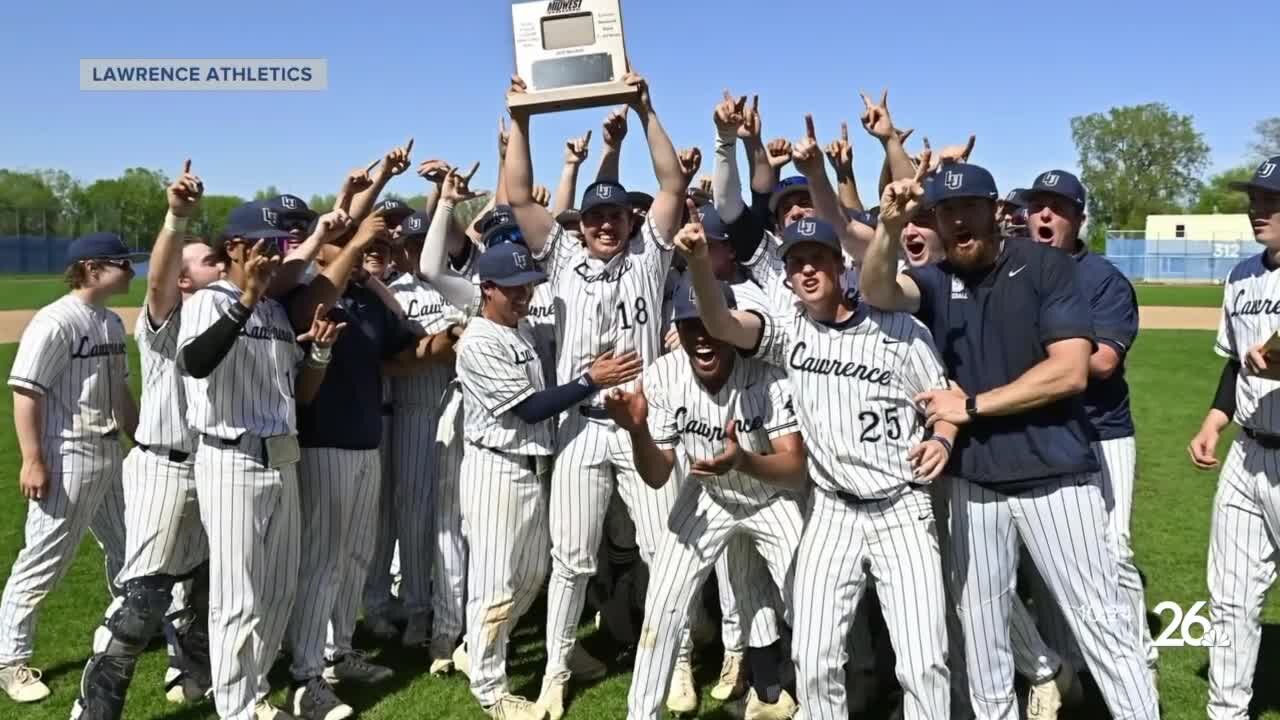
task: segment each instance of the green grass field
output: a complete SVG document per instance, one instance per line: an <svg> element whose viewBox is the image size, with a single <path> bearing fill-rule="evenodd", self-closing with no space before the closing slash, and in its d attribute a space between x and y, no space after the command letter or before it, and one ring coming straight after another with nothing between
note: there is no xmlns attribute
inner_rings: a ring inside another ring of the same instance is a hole
<svg viewBox="0 0 1280 720"><path fill-rule="evenodd" d="M0 310L37 309L56 299L67 292L67 287L60 276L54 275L22 274L0 274ZM146 289L145 279L137 278L130 283L130 293L112 299L108 305L135 307L140 306Z"/></svg>
<svg viewBox="0 0 1280 720"><path fill-rule="evenodd" d="M1169 599L1185 607L1208 597L1205 587L1206 548L1216 475L1193 470L1183 449L1199 423L1218 375L1219 360L1212 354L1211 332L1149 331L1137 342L1129 365L1139 436L1139 481L1132 524L1138 561L1147 581L1148 607ZM39 626L35 664L43 668L54 695L37 706L17 707L0 696L0 717L37 720L65 718L76 693L79 672L89 652L90 635L107 603L100 551L87 541L68 576L46 601ZM460 678L438 679L427 676L425 654L395 649L384 653L381 658L399 672L385 688L346 693L362 718L483 718ZM1162 650L1161 688L1165 719L1182 720L1204 717L1206 653L1199 649L1179 648ZM0 549L5 575L22 541L24 508L16 489L17 455L8 393L0 404L0 488L6 501L0 505ZM208 706L178 709L166 704L158 687L164 663L163 650L153 650L142 658L125 717L193 720L213 717ZM572 720L613 720L624 716L629 673L621 666L606 680L578 692L567 715ZM520 629L511 666L514 689L534 696L544 658L541 648L541 607L535 607ZM1265 719L1280 720L1280 688L1266 684L1280 666L1280 608L1274 603L1267 605L1261 667L1257 701ZM703 689L710 689L720 661L714 652L699 657L698 673ZM0 368L7 374L15 346L0 346ZM706 697L702 717L730 717ZM588 636L586 645L602 655L607 647L598 636ZM1074 715L1093 720L1097 713Z"/></svg>
<svg viewBox="0 0 1280 720"><path fill-rule="evenodd" d="M1145 306L1208 307L1221 307L1223 287L1218 285L1152 285L1140 284L1135 286L1139 304Z"/></svg>

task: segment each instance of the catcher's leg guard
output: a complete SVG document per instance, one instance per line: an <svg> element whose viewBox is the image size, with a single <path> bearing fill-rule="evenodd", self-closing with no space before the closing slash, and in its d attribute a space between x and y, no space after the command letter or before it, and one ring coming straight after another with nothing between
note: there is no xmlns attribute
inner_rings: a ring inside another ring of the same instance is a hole
<svg viewBox="0 0 1280 720"><path fill-rule="evenodd" d="M127 691L139 656L162 626L165 613L170 604L174 578L170 576L149 576L128 581L124 584L121 595L113 604L114 609L104 623L94 633L94 654L87 663L82 675L79 697L72 712L72 718L83 720L118 720L121 716Z"/></svg>

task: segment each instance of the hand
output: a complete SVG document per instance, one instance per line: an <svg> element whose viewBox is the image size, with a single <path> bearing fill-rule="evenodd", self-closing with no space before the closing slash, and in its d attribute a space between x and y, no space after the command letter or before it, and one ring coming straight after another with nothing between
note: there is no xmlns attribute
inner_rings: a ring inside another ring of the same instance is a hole
<svg viewBox="0 0 1280 720"><path fill-rule="evenodd" d="M643 368L643 362L638 353L634 351L615 357L614 352L610 351L601 355L595 359L588 371L592 381L599 387L608 388L623 384L638 377Z"/></svg>
<svg viewBox="0 0 1280 720"><path fill-rule="evenodd" d="M928 391L918 394L913 401L922 407L926 415L926 426L931 428L939 421L949 422L958 426L967 424L970 418L966 409L967 395L962 388L953 384L946 389Z"/></svg>
<svg viewBox="0 0 1280 720"><path fill-rule="evenodd" d="M826 149L825 154L833 169L839 177L851 177L853 173L853 154L850 141L847 122L841 122L841 138L829 144Z"/></svg>
<svg viewBox="0 0 1280 720"><path fill-rule="evenodd" d="M37 459L32 461L24 461L21 466L19 477L20 489L24 497L29 500L42 501L45 497L49 482L49 471L42 460Z"/></svg>
<svg viewBox="0 0 1280 720"><path fill-rule="evenodd" d="M614 389L605 396L604 401L605 410L619 427L629 432L635 432L647 429L648 407L647 399L644 394L642 381L637 381L634 392L627 392L621 389Z"/></svg>
<svg viewBox="0 0 1280 720"><path fill-rule="evenodd" d="M705 176L700 177L696 186L699 190L709 196L713 195L713 179L709 176L703 175Z"/></svg>
<svg viewBox="0 0 1280 720"><path fill-rule="evenodd" d="M544 207L548 207L551 199L551 194L547 187L543 185L535 185L532 189L532 197L534 202Z"/></svg>
<svg viewBox="0 0 1280 720"><path fill-rule="evenodd" d="M922 160L917 166L915 174L912 178L892 182L884 188L880 204L880 221L890 228L897 228L904 224L919 204L924 195L923 180L929 172L930 158L930 150L925 150L922 154Z"/></svg>
<svg viewBox="0 0 1280 720"><path fill-rule="evenodd" d="M686 205L689 215L690 221L679 230L673 239L673 243L678 250L691 261L698 260L705 260L708 256L708 247L705 231L699 219L696 205L693 200L686 198Z"/></svg>
<svg viewBox="0 0 1280 720"><path fill-rule="evenodd" d="M666 335L664 339L664 344L667 351L673 352L681 348L681 343L678 331L673 327Z"/></svg>
<svg viewBox="0 0 1280 720"><path fill-rule="evenodd" d="M360 249L366 248L378 239L390 242L390 230L385 217L378 211L367 216L359 225L349 243Z"/></svg>
<svg viewBox="0 0 1280 720"><path fill-rule="evenodd" d="M203 195L204 187L199 177L191 173L191 162L188 158L184 163L181 176L172 182L166 190L169 212L178 217L188 218L193 215Z"/></svg>
<svg viewBox="0 0 1280 720"><path fill-rule="evenodd" d="M450 169L442 186L440 196L441 201L447 201L454 205L477 196L478 193L469 189L469 183L481 164L477 161L466 175L459 175L456 168Z"/></svg>
<svg viewBox="0 0 1280 720"><path fill-rule="evenodd" d="M1220 431L1206 423L1192 439L1187 448L1192 463L1199 469L1208 470L1217 467L1218 463L1216 456L1216 450L1220 436Z"/></svg>
<svg viewBox="0 0 1280 720"><path fill-rule="evenodd" d="M723 475L738 468L741 462L743 453L736 437L737 422L731 418L725 426L725 438L724 451L709 460L697 460L691 465L690 474L701 477L711 477Z"/></svg>
<svg viewBox="0 0 1280 720"><path fill-rule="evenodd" d="M806 136L799 141L792 148L792 160L798 170L803 174L810 177L824 172L822 161L822 153L818 144L812 115L806 114L805 118L806 130Z"/></svg>
<svg viewBox="0 0 1280 720"><path fill-rule="evenodd" d="M344 179L340 194L350 197L369 189L373 185L373 181L366 169L362 168L356 168L349 172Z"/></svg>
<svg viewBox="0 0 1280 720"><path fill-rule="evenodd" d="M589 147L593 131L589 130L583 137L575 139L571 139L566 142L566 149L564 159L566 165L570 165L576 167L580 166L588 157L589 153Z"/></svg>
<svg viewBox="0 0 1280 720"><path fill-rule="evenodd" d="M910 450L907 457L913 469L915 480L928 483L936 479L943 471L950 457L950 453L944 444L936 439L930 438L916 445Z"/></svg>
<svg viewBox="0 0 1280 720"><path fill-rule="evenodd" d="M940 151L934 155L936 165L939 166L956 163L967 163L976 142L976 135L970 134L968 141L965 145L953 145L945 147ZM924 137L924 143L925 149L932 151L927 137Z"/></svg>
<svg viewBox="0 0 1280 720"><path fill-rule="evenodd" d="M509 104L512 96L525 94L527 91L527 85L523 79L517 75L511 75L511 84L507 93L508 103L508 110L513 118L527 117L529 114L529 109L521 107L513 107ZM499 151L505 151L505 145L501 145Z"/></svg>
<svg viewBox="0 0 1280 720"><path fill-rule="evenodd" d="M623 108L611 112L604 122L602 139L605 145L616 149L620 147L628 132L628 117L630 108L625 106Z"/></svg>
<svg viewBox="0 0 1280 720"><path fill-rule="evenodd" d="M245 264L246 283L241 297L247 307L253 307L266 294L274 275L280 264L280 258L274 247L269 251L266 240L259 240L253 247Z"/></svg>
<svg viewBox="0 0 1280 720"><path fill-rule="evenodd" d="M738 129L737 134L739 138L745 141L753 141L759 144L763 127L759 110L759 96L754 94L751 108L743 113L741 124Z"/></svg>
<svg viewBox="0 0 1280 720"><path fill-rule="evenodd" d="M726 88L723 93L723 99L716 107L713 114L713 121L720 135L736 134L744 119L746 95L735 101Z"/></svg>
<svg viewBox="0 0 1280 720"><path fill-rule="evenodd" d="M790 142L783 138L779 138L770 142L766 147L766 154L770 167L776 171L788 164L792 159L792 147Z"/></svg>
<svg viewBox="0 0 1280 720"><path fill-rule="evenodd" d="M320 216L317 221L316 231L322 238L322 243L329 243L340 237L350 228L352 221L349 215L340 207Z"/></svg>
<svg viewBox="0 0 1280 720"><path fill-rule="evenodd" d="M638 95L631 105L642 116L646 114L652 113L653 109L649 87L646 79L638 73L630 72L623 77L623 82L629 86L638 90Z"/></svg>
<svg viewBox="0 0 1280 720"><path fill-rule="evenodd" d="M327 314L329 308L326 304L322 303L316 307L311 327L307 333L297 336L296 340L299 344L311 342L317 347L322 348L332 347L342 330L346 327L346 323L339 323L328 319Z"/></svg>
<svg viewBox="0 0 1280 720"><path fill-rule="evenodd" d="M1257 375L1262 375L1268 372L1269 368L1274 364L1280 362L1280 356L1265 351L1265 343L1254 346L1246 353L1245 364L1250 373Z"/></svg>
<svg viewBox="0 0 1280 720"><path fill-rule="evenodd" d="M899 143L905 146L906 143L909 138L914 132L914 128L910 128L906 130L902 130L895 128L894 132L896 132Z"/></svg>
<svg viewBox="0 0 1280 720"><path fill-rule="evenodd" d="M868 133L884 142L888 141L894 134L894 129L887 105L887 89L884 89L879 104L874 104L865 93L859 93L864 103L865 109L861 117L861 122Z"/></svg>
<svg viewBox="0 0 1280 720"><path fill-rule="evenodd" d="M497 137L498 156L499 162L505 161L505 154L509 143L510 135L505 123L505 118L500 115Z"/></svg>
<svg viewBox="0 0 1280 720"><path fill-rule="evenodd" d="M692 147L678 153L677 157L682 174L685 180L686 186L690 184L698 172L701 167L702 161L702 155L700 149L696 147Z"/></svg>
<svg viewBox="0 0 1280 720"><path fill-rule="evenodd" d="M437 159L432 159L421 162L417 170L417 175L434 184L439 188L444 183L449 171L453 168L447 162Z"/></svg>
<svg viewBox="0 0 1280 720"><path fill-rule="evenodd" d="M383 180L400 175L408 168L410 163L409 158L415 140L411 137L405 147L394 148L385 155L378 170L379 176Z"/></svg>

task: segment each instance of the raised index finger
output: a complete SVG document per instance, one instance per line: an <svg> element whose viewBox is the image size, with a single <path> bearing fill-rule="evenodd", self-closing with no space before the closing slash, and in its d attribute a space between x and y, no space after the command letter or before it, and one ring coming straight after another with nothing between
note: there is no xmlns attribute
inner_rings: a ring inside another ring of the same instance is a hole
<svg viewBox="0 0 1280 720"><path fill-rule="evenodd" d="M686 197L686 205L689 215L689 222L691 223L700 224L700 220L697 209L697 205L692 198Z"/></svg>
<svg viewBox="0 0 1280 720"><path fill-rule="evenodd" d="M406 158L410 154L414 144L414 139L412 136L408 141L407 145L405 146L404 151Z"/></svg>
<svg viewBox="0 0 1280 720"><path fill-rule="evenodd" d="M841 139L847 144L849 140L849 135L848 126L847 122L841 122Z"/></svg>
<svg viewBox="0 0 1280 720"><path fill-rule="evenodd" d="M966 162L974 148L976 141L976 135L972 133L969 137L961 157Z"/></svg>
<svg viewBox="0 0 1280 720"><path fill-rule="evenodd" d="M816 141L816 131L814 125L813 116L810 114L806 114L805 118L807 137Z"/></svg>
<svg viewBox="0 0 1280 720"><path fill-rule="evenodd" d="M859 94L861 98L864 103L866 109L869 110L873 107L872 103L868 96L863 92L860 91Z"/></svg>
<svg viewBox="0 0 1280 720"><path fill-rule="evenodd" d="M926 148L921 154L920 159L920 163L916 170L914 181L918 183L922 182L924 178L928 173L930 168L932 151Z"/></svg>
<svg viewBox="0 0 1280 720"><path fill-rule="evenodd" d="M190 173L191 163L191 159L187 158L184 163L183 169L182 173L185 175Z"/></svg>
<svg viewBox="0 0 1280 720"><path fill-rule="evenodd" d="M464 180L469 183L480 166L480 162L476 161L473 166L468 173L464 176Z"/></svg>
<svg viewBox="0 0 1280 720"><path fill-rule="evenodd" d="M593 130L589 129L584 138L583 142L584 146L589 146L592 136Z"/></svg>

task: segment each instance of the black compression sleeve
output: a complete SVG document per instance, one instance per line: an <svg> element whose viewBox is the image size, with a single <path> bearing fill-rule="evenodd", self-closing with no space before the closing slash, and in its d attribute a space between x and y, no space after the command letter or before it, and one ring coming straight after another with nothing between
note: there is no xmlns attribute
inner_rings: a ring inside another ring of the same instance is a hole
<svg viewBox="0 0 1280 720"><path fill-rule="evenodd" d="M241 330L253 312L237 301L215 322L206 330L185 346L182 351L182 363L188 374L196 378L207 378L220 363L233 346Z"/></svg>
<svg viewBox="0 0 1280 720"><path fill-rule="evenodd" d="M1229 359L1224 366L1213 402L1211 407L1225 413L1228 418L1234 418L1236 407L1236 389L1237 379L1241 369L1239 361L1235 359Z"/></svg>
<svg viewBox="0 0 1280 720"><path fill-rule="evenodd" d="M560 386L543 390L532 395L511 409L525 423L534 424L548 419L582 402L599 390L585 374L582 378Z"/></svg>

